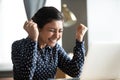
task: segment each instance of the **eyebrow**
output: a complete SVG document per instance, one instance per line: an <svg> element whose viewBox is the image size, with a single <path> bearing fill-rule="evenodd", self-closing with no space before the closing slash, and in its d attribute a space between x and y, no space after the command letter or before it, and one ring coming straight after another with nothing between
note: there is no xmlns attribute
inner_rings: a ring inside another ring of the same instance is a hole
<svg viewBox="0 0 120 80"><path fill-rule="evenodd" d="M57 30L58 29L49 27L48 29L53 29ZM63 28L60 28L60 30L63 30Z"/></svg>

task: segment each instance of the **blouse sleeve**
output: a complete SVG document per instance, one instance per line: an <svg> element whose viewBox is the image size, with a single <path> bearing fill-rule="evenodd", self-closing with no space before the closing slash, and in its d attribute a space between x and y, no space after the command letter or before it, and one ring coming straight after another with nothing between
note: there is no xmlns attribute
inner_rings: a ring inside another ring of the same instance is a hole
<svg viewBox="0 0 120 80"><path fill-rule="evenodd" d="M12 45L12 53L11 51L12 55L13 69L14 79L17 80L24 80L22 79L27 80L32 80L33 75L36 67L37 53L37 42L35 42L28 38L24 39L18 41L15 41Z"/></svg>
<svg viewBox="0 0 120 80"><path fill-rule="evenodd" d="M61 49L60 47L59 53L58 51L59 55L58 57L59 63L58 61L58 66L61 70L67 74L72 77L80 77L81 71L82 73L82 68L84 63L85 51L84 42L80 42L76 40L76 46L74 47L73 52L74 54L72 59L69 58L67 54L62 47Z"/></svg>

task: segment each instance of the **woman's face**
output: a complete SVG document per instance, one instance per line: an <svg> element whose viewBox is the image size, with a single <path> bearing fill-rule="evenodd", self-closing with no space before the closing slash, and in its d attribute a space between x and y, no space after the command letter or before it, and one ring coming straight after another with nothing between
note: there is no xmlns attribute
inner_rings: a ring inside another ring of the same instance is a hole
<svg viewBox="0 0 120 80"><path fill-rule="evenodd" d="M39 30L39 40L40 46L43 46L48 45L52 47L54 47L58 40L62 37L63 29L63 21L59 20L53 20L53 21L46 24L43 28Z"/></svg>

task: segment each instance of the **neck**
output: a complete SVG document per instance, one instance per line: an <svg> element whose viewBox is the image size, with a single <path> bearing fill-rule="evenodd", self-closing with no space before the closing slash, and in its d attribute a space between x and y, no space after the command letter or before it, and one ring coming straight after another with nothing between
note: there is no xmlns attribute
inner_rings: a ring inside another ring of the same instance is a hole
<svg viewBox="0 0 120 80"><path fill-rule="evenodd" d="M42 49L45 48L46 44L43 44L39 43L39 47Z"/></svg>
<svg viewBox="0 0 120 80"><path fill-rule="evenodd" d="M38 41L39 45L39 49L40 47L41 49L45 47L46 45L46 43L45 43L39 39Z"/></svg>

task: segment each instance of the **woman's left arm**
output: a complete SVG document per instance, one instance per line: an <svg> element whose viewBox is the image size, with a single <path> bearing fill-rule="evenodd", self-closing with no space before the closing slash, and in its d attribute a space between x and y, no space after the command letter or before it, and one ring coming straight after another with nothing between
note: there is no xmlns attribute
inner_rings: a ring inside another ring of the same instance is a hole
<svg viewBox="0 0 120 80"><path fill-rule="evenodd" d="M73 57L72 60L64 50L63 48L60 49L58 53L58 59L59 63L58 61L58 66L61 70L67 74L72 77L79 77L82 71L82 69L84 62L85 53L84 42L80 42L76 40L76 47L75 45L73 53Z"/></svg>
<svg viewBox="0 0 120 80"><path fill-rule="evenodd" d="M87 30L87 27L82 24L79 24L81 25L77 27L76 34L76 46L74 48L73 52L74 54L72 59L70 59L67 55L67 54L62 47L61 50L59 52L59 58L58 56L59 63L58 64L60 65L58 65L61 70L69 75L69 76L74 77L79 77L82 71L82 69L84 62L85 54L85 50L83 38Z"/></svg>

